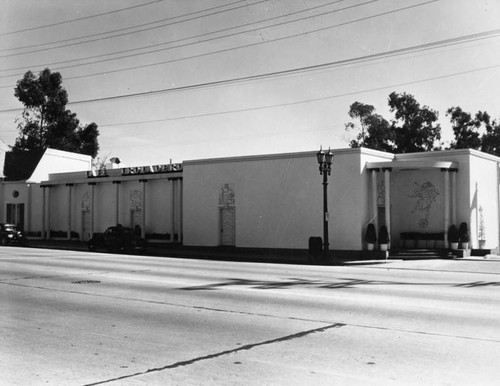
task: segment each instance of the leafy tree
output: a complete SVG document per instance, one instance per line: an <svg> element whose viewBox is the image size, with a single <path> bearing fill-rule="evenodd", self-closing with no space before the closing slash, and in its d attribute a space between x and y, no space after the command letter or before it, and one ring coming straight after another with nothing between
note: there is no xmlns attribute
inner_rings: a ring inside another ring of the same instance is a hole
<svg viewBox="0 0 500 386"><path fill-rule="evenodd" d="M62 76L57 72L52 73L49 69L44 69L37 78L30 70L17 83L14 94L25 107L23 114L18 120L19 135L12 149L17 150L30 150L50 148L86 154L95 157L99 149L98 140L99 132L95 123L82 127L75 114L65 108L68 101L68 94L62 86Z"/></svg>
<svg viewBox="0 0 500 386"><path fill-rule="evenodd" d="M484 120L489 121L489 116L479 112L476 115L474 119L471 114L463 111L460 107L450 107L446 113L450 120L455 138L451 143L450 148L455 149L463 149L467 148L474 149L480 149L482 141L479 130Z"/></svg>
<svg viewBox="0 0 500 386"><path fill-rule="evenodd" d="M400 95L394 92L390 94L388 103L390 107L390 111L395 113L395 118L392 122L391 126L394 132L395 138L395 152L400 153L430 151L440 148L441 130L440 125L435 122L438 120L438 113L426 106L421 107L420 105L412 95L404 93Z"/></svg>
<svg viewBox="0 0 500 386"><path fill-rule="evenodd" d="M459 107L453 107L447 110L447 114L450 118L454 134L454 139L449 148L456 149L466 148L479 150L493 155L500 156L500 123L491 119L490 115L486 112L478 111L473 118L470 113L465 112Z"/></svg>
<svg viewBox="0 0 500 386"><path fill-rule="evenodd" d="M481 147L481 151L498 156L500 157L500 123L493 121L491 125L486 125L486 132L481 138L482 142Z"/></svg>
<svg viewBox="0 0 500 386"><path fill-rule="evenodd" d="M346 130L358 130L360 131L356 138L350 142L350 146L354 148L359 147L367 147L373 149L391 152L394 150L393 143L393 134L389 122L380 115L375 113L375 108L371 105L364 104L359 102L354 102L350 107L349 116L354 119L358 119L360 123L360 129L352 122L345 124Z"/></svg>
<svg viewBox="0 0 500 386"><path fill-rule="evenodd" d="M433 150L440 147L441 131L440 125L436 123L439 114L426 106L421 107L413 96L405 93L399 94L394 92L389 95L388 104L394 116L390 123L380 115L376 114L373 106L357 102L350 105L349 116L360 121L360 134L350 142L350 147L366 147L374 149L398 153L419 152ZM346 124L346 130L357 129L356 125L352 122Z"/></svg>

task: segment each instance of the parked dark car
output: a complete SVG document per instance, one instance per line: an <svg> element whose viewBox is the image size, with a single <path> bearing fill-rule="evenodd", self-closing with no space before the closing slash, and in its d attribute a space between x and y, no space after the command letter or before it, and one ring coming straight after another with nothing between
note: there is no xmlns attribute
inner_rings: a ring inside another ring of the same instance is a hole
<svg viewBox="0 0 500 386"><path fill-rule="evenodd" d="M145 244L145 240L137 232L130 228L119 225L116 226L108 227L104 233L94 233L92 238L88 242L88 247L90 251L94 251L98 249L103 249L114 252L123 251L130 251L136 249L144 248Z"/></svg>
<svg viewBox="0 0 500 386"><path fill-rule="evenodd" d="M4 223L0 223L0 245L24 245L28 242L23 232L16 227L16 225Z"/></svg>

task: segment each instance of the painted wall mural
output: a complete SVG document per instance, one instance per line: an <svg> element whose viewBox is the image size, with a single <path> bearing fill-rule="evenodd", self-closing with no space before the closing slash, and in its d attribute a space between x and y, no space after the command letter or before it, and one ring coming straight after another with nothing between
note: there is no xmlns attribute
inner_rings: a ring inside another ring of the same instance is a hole
<svg viewBox="0 0 500 386"><path fill-rule="evenodd" d="M421 213L422 217L418 220L418 226L423 229L427 228L429 224L428 220L433 206L439 194L435 186L431 182L427 181L420 185L416 181L415 183L416 187L414 188L413 193L407 196L415 200L415 206L411 213Z"/></svg>

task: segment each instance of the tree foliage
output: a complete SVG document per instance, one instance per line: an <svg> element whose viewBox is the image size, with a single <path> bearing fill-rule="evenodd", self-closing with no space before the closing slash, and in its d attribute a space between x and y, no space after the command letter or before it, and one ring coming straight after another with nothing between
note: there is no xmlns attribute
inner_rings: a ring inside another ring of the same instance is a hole
<svg viewBox="0 0 500 386"><path fill-rule="evenodd" d="M349 116L359 121L359 128L354 122L346 123L346 130L358 129L360 131L356 138L350 142L350 147L364 147L397 153L417 152L433 150L440 147L441 131L440 125L437 123L438 113L426 106L421 106L412 95L404 93L400 94L394 92L389 95L388 104L394 117L390 122L375 112L375 107L358 102L354 102L350 107Z"/></svg>
<svg viewBox="0 0 500 386"><path fill-rule="evenodd" d="M421 106L412 95L404 93L400 95L394 92L389 95L389 101L390 111L395 114L395 118L392 122L391 127L394 132L396 153L400 153L430 151L440 147L441 131L441 126L437 123L438 117L438 113L426 106Z"/></svg>
<svg viewBox="0 0 500 386"><path fill-rule="evenodd" d="M354 148L361 147L367 147L373 149L391 152L394 151L393 145L394 141L394 137L392 131L391 132L389 122L380 115L375 113L375 108L371 105L364 104L359 102L355 102L350 106L349 115L351 118L359 120L360 125L359 129L354 122L346 123L346 130L359 130L357 137L350 142L350 146Z"/></svg>
<svg viewBox="0 0 500 386"><path fill-rule="evenodd" d="M51 148L85 154L95 157L99 151L98 139L99 133L96 123L91 123L85 126L81 126L76 114L65 108L68 101L68 94L62 86L62 76L57 72L52 73L48 68L39 73L38 78L29 70L17 83L13 93L25 107L24 111L18 121L19 135L12 149L17 150L30 150Z"/></svg>
<svg viewBox="0 0 500 386"><path fill-rule="evenodd" d="M452 107L447 110L447 114L451 122L455 140L451 142L450 149L461 149L466 148L478 150L495 155L500 156L500 123L491 119L490 115L486 112L478 111L474 117L469 113L464 111L459 107Z"/></svg>

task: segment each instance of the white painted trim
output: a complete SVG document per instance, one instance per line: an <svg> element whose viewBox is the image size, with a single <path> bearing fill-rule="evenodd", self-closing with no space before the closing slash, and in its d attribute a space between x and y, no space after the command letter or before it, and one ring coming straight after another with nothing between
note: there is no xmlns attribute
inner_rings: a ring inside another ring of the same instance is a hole
<svg viewBox="0 0 500 386"><path fill-rule="evenodd" d="M366 166L368 170L369 169L384 168L389 168L401 170L408 169L435 169L433 168L442 169L458 169L458 162L446 161L434 161L420 160L418 161L403 161L381 162L367 162Z"/></svg>

